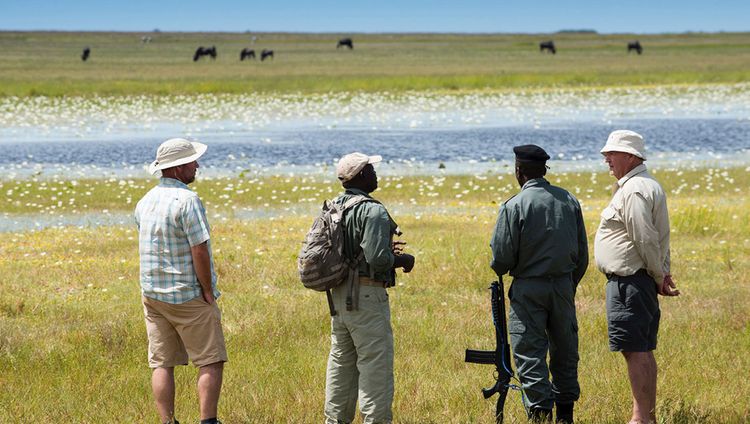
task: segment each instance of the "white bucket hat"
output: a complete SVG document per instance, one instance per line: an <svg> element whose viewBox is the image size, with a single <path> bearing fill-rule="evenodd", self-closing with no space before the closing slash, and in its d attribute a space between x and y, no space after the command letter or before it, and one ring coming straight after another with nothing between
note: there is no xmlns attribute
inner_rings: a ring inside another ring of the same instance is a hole
<svg viewBox="0 0 750 424"><path fill-rule="evenodd" d="M149 173L154 174L158 171L192 162L196 160L204 154L207 149L207 145L197 142L193 142L180 138L172 138L162 143L157 150L156 156L156 160L149 165L148 169Z"/></svg>
<svg viewBox="0 0 750 424"><path fill-rule="evenodd" d="M628 130L616 130L611 133L608 138L605 145L601 150L600 153L613 152L622 152L631 154L640 158L646 161L645 148L645 144L642 136L635 132Z"/></svg>
<svg viewBox="0 0 750 424"><path fill-rule="evenodd" d="M368 164L374 164L382 161L382 157L380 155L370 156L357 152L343 156L339 161L337 167L337 177L342 182L346 182L352 179L361 172L364 167Z"/></svg>

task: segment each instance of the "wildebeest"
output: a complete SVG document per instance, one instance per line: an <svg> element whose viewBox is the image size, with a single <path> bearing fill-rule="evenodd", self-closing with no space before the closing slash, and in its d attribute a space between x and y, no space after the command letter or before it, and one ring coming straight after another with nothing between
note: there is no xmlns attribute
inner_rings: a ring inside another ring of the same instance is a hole
<svg viewBox="0 0 750 424"><path fill-rule="evenodd" d="M629 42L627 46L627 50L630 54L631 50L635 50L639 55L642 54L643 49L639 41L636 40L635 42Z"/></svg>
<svg viewBox="0 0 750 424"><path fill-rule="evenodd" d="M247 48L243 48L240 54L240 60L244 62L245 58L250 58L255 59L256 57L255 50L253 49Z"/></svg>
<svg viewBox="0 0 750 424"><path fill-rule="evenodd" d="M89 58L90 54L90 49L89 47L85 47L82 52L81 59L85 62Z"/></svg>
<svg viewBox="0 0 750 424"><path fill-rule="evenodd" d="M348 47L349 49L353 49L353 43L351 38L342 38L344 39L340 39L337 44L337 49L344 46Z"/></svg>
<svg viewBox="0 0 750 424"><path fill-rule="evenodd" d="M263 49L261 52L261 58L260 56L261 61L263 61L267 58L269 57L273 59L274 57L274 51L272 50Z"/></svg>
<svg viewBox="0 0 750 424"><path fill-rule="evenodd" d="M209 56L213 59L217 59L216 58L217 55L215 46L208 48L201 46L195 51L195 53L193 59L194 62L199 60L202 56Z"/></svg>
<svg viewBox="0 0 750 424"><path fill-rule="evenodd" d="M556 49L553 41L551 40L549 41L541 42L539 45L540 52L544 52L546 50L553 54L556 54Z"/></svg>

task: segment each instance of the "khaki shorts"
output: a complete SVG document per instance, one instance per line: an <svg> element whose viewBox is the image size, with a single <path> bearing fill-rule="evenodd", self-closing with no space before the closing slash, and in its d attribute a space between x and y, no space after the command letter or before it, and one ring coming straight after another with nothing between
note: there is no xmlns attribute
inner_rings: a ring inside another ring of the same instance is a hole
<svg viewBox="0 0 750 424"><path fill-rule="evenodd" d="M143 296L142 300L149 343L148 354L149 367L154 368L169 368L178 365L187 365L189 358L196 367L200 367L228 360L221 323L221 313L216 302L210 305L201 297L192 300L181 304L172 304L159 301Z"/></svg>

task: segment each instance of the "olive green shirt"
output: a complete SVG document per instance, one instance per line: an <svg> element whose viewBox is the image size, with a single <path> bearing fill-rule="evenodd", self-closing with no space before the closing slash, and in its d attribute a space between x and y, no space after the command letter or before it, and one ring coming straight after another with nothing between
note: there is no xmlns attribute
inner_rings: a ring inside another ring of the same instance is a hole
<svg viewBox="0 0 750 424"><path fill-rule="evenodd" d="M519 193L504 203L500 208L493 237L490 244L493 256L491 266L499 277L509 272L511 276L518 278L526 278L556 276L571 274L573 281L577 284L583 276L588 265L588 250L586 233L580 205L576 198L564 189L551 185L544 177L526 181Z"/></svg>
<svg viewBox="0 0 750 424"><path fill-rule="evenodd" d="M350 258L358 258L360 252L364 253L364 258L359 267L359 275L369 277L378 281L386 282L390 284L394 283L393 271L394 257L391 246L392 236L396 230L397 226L388 213L385 207L380 203L368 201L354 206L346 212L344 217L345 233L344 253ZM349 188L335 200L336 203L343 204L354 196L360 195L372 198L362 190Z"/></svg>

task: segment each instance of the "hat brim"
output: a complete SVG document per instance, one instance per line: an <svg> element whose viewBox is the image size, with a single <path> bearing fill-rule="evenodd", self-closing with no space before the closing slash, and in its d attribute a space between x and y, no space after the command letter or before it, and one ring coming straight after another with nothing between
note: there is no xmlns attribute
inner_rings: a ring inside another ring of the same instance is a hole
<svg viewBox="0 0 750 424"><path fill-rule="evenodd" d="M627 153L635 156L645 161L646 159L645 155L644 155L636 149L625 146L619 146L605 145L600 151L601 155L608 152L618 152Z"/></svg>
<svg viewBox="0 0 750 424"><path fill-rule="evenodd" d="M356 168L349 179L344 181L342 180L344 182L350 180L356 176L358 174L369 164L374 164L378 163L382 161L382 156L378 155L373 155L375 156L368 156L368 161L367 163L363 163L360 167Z"/></svg>
<svg viewBox="0 0 750 424"><path fill-rule="evenodd" d="M378 155L373 155L375 156L368 156L368 164L372 164L381 162L382 160L382 156Z"/></svg>
<svg viewBox="0 0 750 424"><path fill-rule="evenodd" d="M197 142L191 142L195 152L194 154L189 156L172 161L163 163L159 163L155 161L150 164L148 168L148 172L153 175L158 171L169 168L182 165L193 162L199 158L205 153L207 149L207 145Z"/></svg>
<svg viewBox="0 0 750 424"><path fill-rule="evenodd" d="M367 156L368 159L367 162L363 162L356 168L351 170L349 177L342 177L341 175L337 175L338 179L343 183L349 181L355 177L369 164L374 164L378 163L382 161L382 156L378 155L374 155L372 156Z"/></svg>

